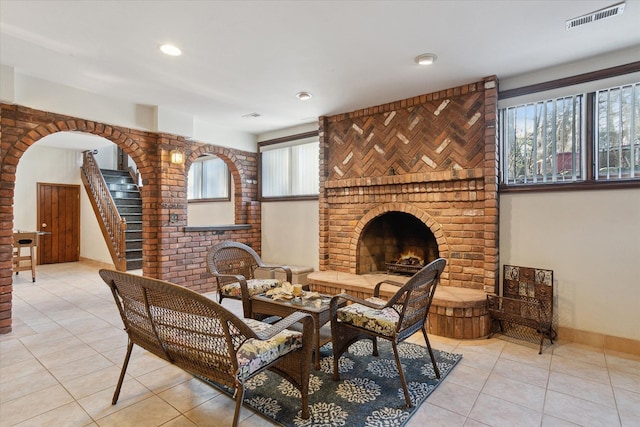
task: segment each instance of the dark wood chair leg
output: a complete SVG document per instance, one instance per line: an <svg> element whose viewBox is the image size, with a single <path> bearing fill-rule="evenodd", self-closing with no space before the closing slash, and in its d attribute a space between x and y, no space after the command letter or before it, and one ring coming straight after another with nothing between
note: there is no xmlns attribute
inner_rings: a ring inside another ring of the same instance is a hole
<svg viewBox="0 0 640 427"><path fill-rule="evenodd" d="M400 378L404 394L406 402L406 407L411 409L412 405L405 378L402 367L397 348L397 345L395 341L391 341L392 346L396 363Z"/></svg>
<svg viewBox="0 0 640 427"><path fill-rule="evenodd" d="M430 342L428 338L426 329L424 325L423 326L422 331L427 347L433 366L435 374L437 379L440 379L440 373L431 347Z"/></svg>
<svg viewBox="0 0 640 427"><path fill-rule="evenodd" d="M120 376L118 381L117 386L112 399L112 405L116 404L119 397L120 392L121 388L124 378L131 354L132 352L133 344L130 340L128 343L127 352L124 361Z"/></svg>
<svg viewBox="0 0 640 427"><path fill-rule="evenodd" d="M339 357L341 356L336 356L336 354L334 351L333 365L333 369L332 380L337 381L341 380L340 379L339 368Z"/></svg>

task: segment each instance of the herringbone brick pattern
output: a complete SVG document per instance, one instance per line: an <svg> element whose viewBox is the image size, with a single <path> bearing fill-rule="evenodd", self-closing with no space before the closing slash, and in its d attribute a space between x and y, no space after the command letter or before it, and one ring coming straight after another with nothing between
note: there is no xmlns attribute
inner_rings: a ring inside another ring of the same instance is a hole
<svg viewBox="0 0 640 427"><path fill-rule="evenodd" d="M368 271L366 258L362 269L364 242L360 239L373 221L392 212L409 214L422 221L436 240L438 256L447 258L447 267L443 275L443 284L492 292L496 290L498 261L497 230L498 225L497 186L498 159L495 122L497 111L497 80L492 75L479 82L351 112L320 118L321 172L320 215L320 269L361 274ZM382 246L394 245L393 239L383 241Z"/></svg>
<svg viewBox="0 0 640 427"><path fill-rule="evenodd" d="M465 169L481 167L484 156L484 101L481 91L460 96L440 99L379 114L357 117L329 123L330 146L329 171L329 180L350 178L383 176L456 169Z"/></svg>

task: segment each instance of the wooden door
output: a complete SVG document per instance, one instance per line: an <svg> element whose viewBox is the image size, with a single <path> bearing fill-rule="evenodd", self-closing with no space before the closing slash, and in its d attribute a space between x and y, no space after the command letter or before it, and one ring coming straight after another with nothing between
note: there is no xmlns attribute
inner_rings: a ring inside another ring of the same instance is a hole
<svg viewBox="0 0 640 427"><path fill-rule="evenodd" d="M71 262L78 261L80 252L80 185L73 185L37 183L37 214L39 231L52 233L40 236L38 248L38 264L45 264Z"/></svg>

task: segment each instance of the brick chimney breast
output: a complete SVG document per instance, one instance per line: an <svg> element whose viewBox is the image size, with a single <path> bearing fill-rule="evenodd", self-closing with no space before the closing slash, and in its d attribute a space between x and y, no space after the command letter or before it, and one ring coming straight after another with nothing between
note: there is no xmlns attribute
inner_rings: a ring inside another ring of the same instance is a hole
<svg viewBox="0 0 640 427"><path fill-rule="evenodd" d="M358 274L383 269L385 256L395 257L397 247L424 245L420 253L445 257L448 262L441 284L494 292L498 266L497 237L497 144L495 126L486 126L487 117L496 117L497 81L493 76L483 81L409 99L320 119L321 171L320 220L320 270L332 270ZM406 240L400 243L398 236L385 240L397 225L381 222L380 217L389 214L393 221L414 224L397 234ZM423 232L416 222L422 224L427 237L422 241L414 236ZM373 237L367 232L377 228L383 236Z"/></svg>

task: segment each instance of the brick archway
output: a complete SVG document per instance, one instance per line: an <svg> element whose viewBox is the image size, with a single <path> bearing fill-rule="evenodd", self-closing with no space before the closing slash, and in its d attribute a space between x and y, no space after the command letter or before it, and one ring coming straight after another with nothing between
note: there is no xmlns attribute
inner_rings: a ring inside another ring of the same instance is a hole
<svg viewBox="0 0 640 427"><path fill-rule="evenodd" d="M249 206L253 200L256 200L257 192L253 195L251 191L243 191L249 188L244 186L242 181L242 177L255 175L256 171L245 171L237 156L233 151L225 147L221 147L209 145L204 145L192 151L185 163L185 174L187 174L192 163L199 157L206 154L212 154L222 159L228 167L233 178L234 186L234 220L235 224L241 224L246 222L249 215L250 215L244 207Z"/></svg>
<svg viewBox="0 0 640 427"><path fill-rule="evenodd" d="M153 183L157 181L155 169L153 165L153 156L148 156L149 146L156 144L156 138L146 132L132 130L103 124L98 122L43 112L22 107L0 104L0 139L1 143L0 158L1 181L0 186L0 275L0 333L11 332L12 284L12 254L16 174L18 165L25 152L35 143L46 137L59 132L77 131L102 137L122 148L135 161L144 182ZM151 187L146 190L147 197L156 193ZM141 145L138 141L142 141L146 146Z"/></svg>
<svg viewBox="0 0 640 427"><path fill-rule="evenodd" d="M68 132L72 131L81 132L98 136L105 138L124 150L134 161L139 170L143 180L152 178L150 175L151 170L148 157L143 159L139 154L143 151L132 136L122 131L110 126L90 121L78 119L72 119L65 121L53 122L38 126L19 139L18 143L10 147L7 153L6 157L11 158L20 159L29 147L41 139L50 135L60 132Z"/></svg>
<svg viewBox="0 0 640 427"><path fill-rule="evenodd" d="M181 136L126 128L0 102L0 334L11 332L12 318L12 262L13 224L16 172L19 161L30 146L44 137L61 131L79 131L103 137L120 147L133 159L142 178L143 220L143 273L147 276L171 281L197 291L206 292L215 289L215 282L206 271L206 253L210 246L222 240L237 240L259 248L261 236L260 204L257 198L257 154L248 152L187 141ZM212 152L232 163L238 193L236 221L249 226L228 230L200 230L196 232L186 230L186 186L185 165L174 165L169 162L169 151L175 148L183 150L191 162L199 153ZM170 217L175 214L180 218L178 222L171 222Z"/></svg>

